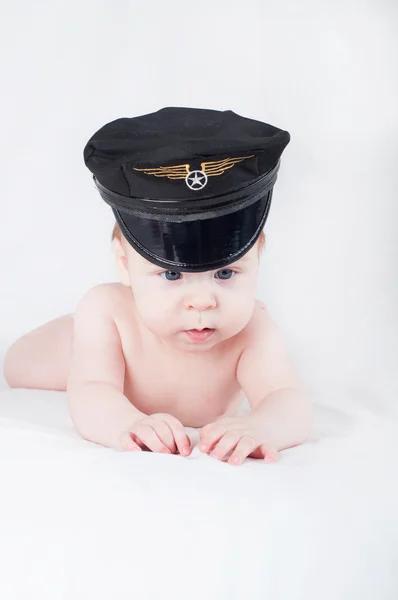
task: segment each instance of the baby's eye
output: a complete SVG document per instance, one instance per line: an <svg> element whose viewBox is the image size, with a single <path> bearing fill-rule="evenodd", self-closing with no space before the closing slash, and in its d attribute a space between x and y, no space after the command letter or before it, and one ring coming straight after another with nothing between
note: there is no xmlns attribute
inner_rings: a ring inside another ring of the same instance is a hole
<svg viewBox="0 0 398 600"><path fill-rule="evenodd" d="M161 273L161 276L170 281L174 281L180 279L181 275L181 273L176 271L165 271Z"/></svg>
<svg viewBox="0 0 398 600"><path fill-rule="evenodd" d="M216 271L215 277L220 279L225 280L229 279L234 275L234 271L230 269L223 269L217 272Z"/></svg>

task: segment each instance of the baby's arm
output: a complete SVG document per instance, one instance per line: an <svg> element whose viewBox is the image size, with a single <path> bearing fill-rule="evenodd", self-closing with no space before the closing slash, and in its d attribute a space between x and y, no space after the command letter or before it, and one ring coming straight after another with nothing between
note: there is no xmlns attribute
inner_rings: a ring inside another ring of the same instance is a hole
<svg viewBox="0 0 398 600"><path fill-rule="evenodd" d="M311 405L309 396L288 358L284 342L281 333L265 307L262 305L256 309L256 313L249 327L247 344L240 358L237 369L237 377L240 384L243 389L255 416L264 428L266 435L275 446L279 450L300 444L308 438L311 426Z"/></svg>
<svg viewBox="0 0 398 600"><path fill-rule="evenodd" d="M78 303L74 318L74 335L70 370L67 382L67 388L70 412L76 430L83 438L108 447L120 448L120 435L130 428L135 421L145 416L133 406L123 393L124 386L125 364L120 338L112 316L111 300L105 287L98 286L89 290Z"/></svg>

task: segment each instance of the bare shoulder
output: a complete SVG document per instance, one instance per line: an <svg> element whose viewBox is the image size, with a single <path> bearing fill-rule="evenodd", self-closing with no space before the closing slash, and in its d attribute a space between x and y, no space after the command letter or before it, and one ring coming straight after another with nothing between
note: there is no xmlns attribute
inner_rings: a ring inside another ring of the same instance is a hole
<svg viewBox="0 0 398 600"><path fill-rule="evenodd" d="M253 313L253 320L255 320L259 322L261 321L265 322L271 319L270 313L269 312L264 302L261 301L256 299L255 306Z"/></svg>
<svg viewBox="0 0 398 600"><path fill-rule="evenodd" d="M245 329L245 344L252 343L256 340L260 340L270 335L278 329L276 324L266 306L264 302L256 299L254 310L251 318Z"/></svg>
<svg viewBox="0 0 398 600"><path fill-rule="evenodd" d="M271 316L267 308L263 302L257 301L251 320L248 325L245 340L245 347L240 357L237 369L237 377L252 406L256 404L261 398L275 390L290 387L298 388L302 386L301 380L290 359L282 331Z"/></svg>
<svg viewBox="0 0 398 600"><path fill-rule="evenodd" d="M116 282L110 282L96 285L86 291L80 299L78 303L78 309L83 307L89 310L91 309L96 312L107 313L112 314L123 306L125 305L129 291L124 285Z"/></svg>
<svg viewBox="0 0 398 600"><path fill-rule="evenodd" d="M256 299L253 313L248 323L240 335L241 347L241 352L240 356L241 360L247 358L246 360L251 360L253 354L263 354L266 350L267 354L276 350L280 352L282 347L284 346L283 335L264 302Z"/></svg>
<svg viewBox="0 0 398 600"><path fill-rule="evenodd" d="M124 379L124 362L123 351L120 336L115 321L115 316L120 294L117 284L101 284L90 288L81 298L77 305L74 317L74 330L72 356L68 378L67 388L69 392L75 384L79 385L84 381L99 381L111 384L122 390Z"/></svg>

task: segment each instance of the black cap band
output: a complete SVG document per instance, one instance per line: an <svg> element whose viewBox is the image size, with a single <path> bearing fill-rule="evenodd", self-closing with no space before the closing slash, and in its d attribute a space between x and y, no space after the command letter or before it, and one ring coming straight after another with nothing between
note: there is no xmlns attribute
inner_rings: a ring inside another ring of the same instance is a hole
<svg viewBox="0 0 398 600"><path fill-rule="evenodd" d="M279 160L272 169L251 183L217 196L206 196L196 199L191 196L184 199L172 199L166 198L158 199L133 197L122 195L108 189L99 182L97 178L93 175L94 182L103 200L113 208L122 210L136 216L162 221L186 221L212 218L228 214L244 208L256 202L264 196L266 192L274 186L280 166Z"/></svg>

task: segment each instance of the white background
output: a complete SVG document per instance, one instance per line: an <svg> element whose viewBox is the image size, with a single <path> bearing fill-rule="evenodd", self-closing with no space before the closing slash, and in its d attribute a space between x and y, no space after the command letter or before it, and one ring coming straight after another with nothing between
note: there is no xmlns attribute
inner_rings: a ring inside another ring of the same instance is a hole
<svg viewBox="0 0 398 600"><path fill-rule="evenodd" d="M398 354L397 284L398 46L398 6L393 0L353 1L220 1L146 3L123 0L47 1L12 1L1 5L1 158L0 266L1 274L0 356L16 337L56 316L73 311L79 298L91 285L116 279L110 236L113 224L111 209L99 197L83 159L83 147L97 128L114 119L148 113L168 105L232 110L247 117L263 120L290 132L292 141L285 150L266 227L267 245L263 258L259 293L283 332L294 362L309 385L328 382L362 390L377 402L393 404L398 387L395 371Z"/></svg>

